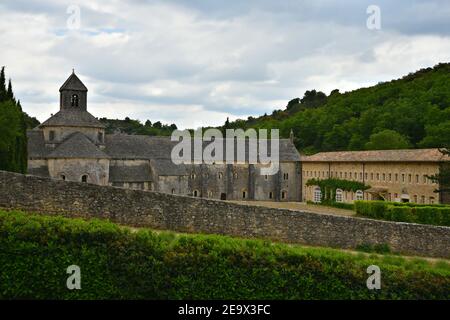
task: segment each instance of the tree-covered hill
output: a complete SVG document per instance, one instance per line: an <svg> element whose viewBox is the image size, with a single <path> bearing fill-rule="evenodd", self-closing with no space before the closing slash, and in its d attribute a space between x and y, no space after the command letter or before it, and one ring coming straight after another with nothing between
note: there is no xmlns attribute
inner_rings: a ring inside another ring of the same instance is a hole
<svg viewBox="0 0 450 320"><path fill-rule="evenodd" d="M226 122L223 128L278 128L283 137L288 137L291 129L294 131L296 148L305 153L313 153L322 151L408 148L441 147L450 145L450 63L441 63L432 68L421 69L402 78L345 93L333 90L328 97L324 93L313 90L306 92L303 98L292 99L284 110L276 110L270 115L231 122Z"/></svg>
<svg viewBox="0 0 450 320"><path fill-rule="evenodd" d="M163 124L159 121L152 123L149 119L143 124L138 120L134 120L127 117L123 120L115 119L100 118L99 121L106 125L106 133L116 133L118 132L130 134L148 135L155 136L167 136L171 134L173 130L177 129L177 126L174 124L169 125Z"/></svg>

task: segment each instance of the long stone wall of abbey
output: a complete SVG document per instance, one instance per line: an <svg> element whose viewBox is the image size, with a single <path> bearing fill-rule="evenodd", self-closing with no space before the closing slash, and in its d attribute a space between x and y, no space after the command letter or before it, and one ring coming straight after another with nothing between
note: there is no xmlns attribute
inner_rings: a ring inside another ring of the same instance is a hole
<svg viewBox="0 0 450 320"><path fill-rule="evenodd" d="M32 212L87 218L104 218L120 224L181 232L222 234L247 238L260 238L291 243L352 249L364 244L387 244L394 251L406 254L450 258L450 227L443 227L382 221L334 215L329 215L231 203L224 201L173 195L163 193L126 189L75 182L58 181L45 178L0 171L0 208L11 209L20 209Z"/></svg>

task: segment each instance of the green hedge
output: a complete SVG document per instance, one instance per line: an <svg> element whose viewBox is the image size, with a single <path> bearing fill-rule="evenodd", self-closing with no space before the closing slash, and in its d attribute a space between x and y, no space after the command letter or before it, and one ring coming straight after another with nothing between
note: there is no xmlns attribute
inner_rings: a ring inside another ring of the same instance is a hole
<svg viewBox="0 0 450 320"><path fill-rule="evenodd" d="M147 230L132 231L109 222L94 220L89 221L0 211L0 299L42 299L450 299L450 265L445 262L431 263L427 261L406 259L401 257L346 253L338 250L292 246L257 240L248 240L209 235L181 235L165 232L158 233ZM66 268L73 263L81 268L81 290L67 290L66 285ZM381 268L381 290L370 290L366 288L367 267L374 264Z"/></svg>
<svg viewBox="0 0 450 320"><path fill-rule="evenodd" d="M327 201L315 202L308 200L306 204L321 205L333 207L350 210L354 210L355 209L353 204L352 203L348 203L332 201Z"/></svg>
<svg viewBox="0 0 450 320"><path fill-rule="evenodd" d="M450 226L450 206L446 205L434 205L436 204L429 205L409 203L403 203L380 201L355 201L354 204L357 215L376 219L380 219L392 221L406 222L445 226Z"/></svg>

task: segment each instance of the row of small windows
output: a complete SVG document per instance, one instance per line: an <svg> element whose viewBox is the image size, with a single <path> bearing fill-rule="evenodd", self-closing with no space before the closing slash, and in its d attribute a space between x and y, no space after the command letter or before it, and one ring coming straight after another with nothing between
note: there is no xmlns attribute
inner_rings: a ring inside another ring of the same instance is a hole
<svg viewBox="0 0 450 320"><path fill-rule="evenodd" d="M288 173L283 173L283 180L288 180L289 178L289 177ZM192 179L196 179L197 175L195 173L191 173L190 178ZM221 172L219 172L217 176L218 176L218 179L223 179L223 173ZM238 173L236 172L233 173L233 178L236 179L238 178ZM209 178L209 173L206 173L205 176L205 178ZM268 175L265 175L264 178L266 180L268 180Z"/></svg>
<svg viewBox="0 0 450 320"><path fill-rule="evenodd" d="M317 203L320 203L322 199L322 193L320 187L315 187L314 190L313 197L313 201ZM342 189L336 189L335 194L335 201L338 202L344 202L344 193ZM364 194L362 190L357 190L355 193L355 200L363 200L364 198ZM345 193L345 199L346 197L347 193L346 195Z"/></svg>
<svg viewBox="0 0 450 320"><path fill-rule="evenodd" d="M242 199L246 199L248 198L248 194L246 190L243 190L241 193L241 197ZM288 194L287 191L283 190L281 192L281 199L287 199ZM198 190L194 190L192 194L193 194L194 197L198 197L200 196L200 192ZM213 198L213 192L211 191L207 191L207 197L209 198ZM268 195L269 199L273 199L273 192L269 192ZM172 194L176 193L175 192L175 189L172 189Z"/></svg>
<svg viewBox="0 0 450 320"><path fill-rule="evenodd" d="M434 182L430 179L429 179L427 175L411 174L374 173L373 172L369 173L365 172L364 175L364 180L369 181L384 181L391 182L414 183L418 184L421 183L426 184L430 184ZM304 177L325 178L337 178L344 179L363 180L363 172L357 172L319 171L304 171L303 173Z"/></svg>
<svg viewBox="0 0 450 320"><path fill-rule="evenodd" d="M428 199L423 195L419 197L418 195L414 195L411 201L414 203L426 204L428 200L428 204L434 204L436 200L435 201L435 197L429 197ZM315 187L313 194L313 202L320 203L322 199L322 193L320 187ZM335 202L344 202L344 193L342 189L336 189L335 196ZM388 192L386 201L393 201L399 198L399 195L396 193L393 194ZM364 200L364 194L362 190L355 191L355 200ZM353 201L353 196L352 199Z"/></svg>

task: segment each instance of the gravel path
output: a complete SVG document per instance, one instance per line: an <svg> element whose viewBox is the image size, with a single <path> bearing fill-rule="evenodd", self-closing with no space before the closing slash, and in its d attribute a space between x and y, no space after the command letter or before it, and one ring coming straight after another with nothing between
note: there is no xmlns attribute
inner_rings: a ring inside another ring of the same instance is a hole
<svg viewBox="0 0 450 320"><path fill-rule="evenodd" d="M278 208L295 210L300 211L307 211L322 214L328 214L348 216L354 216L355 212L351 210L337 208L324 206L320 205L309 204L302 202L283 202L261 201L235 201L232 200L228 201L234 203L258 206L262 206L274 208Z"/></svg>

